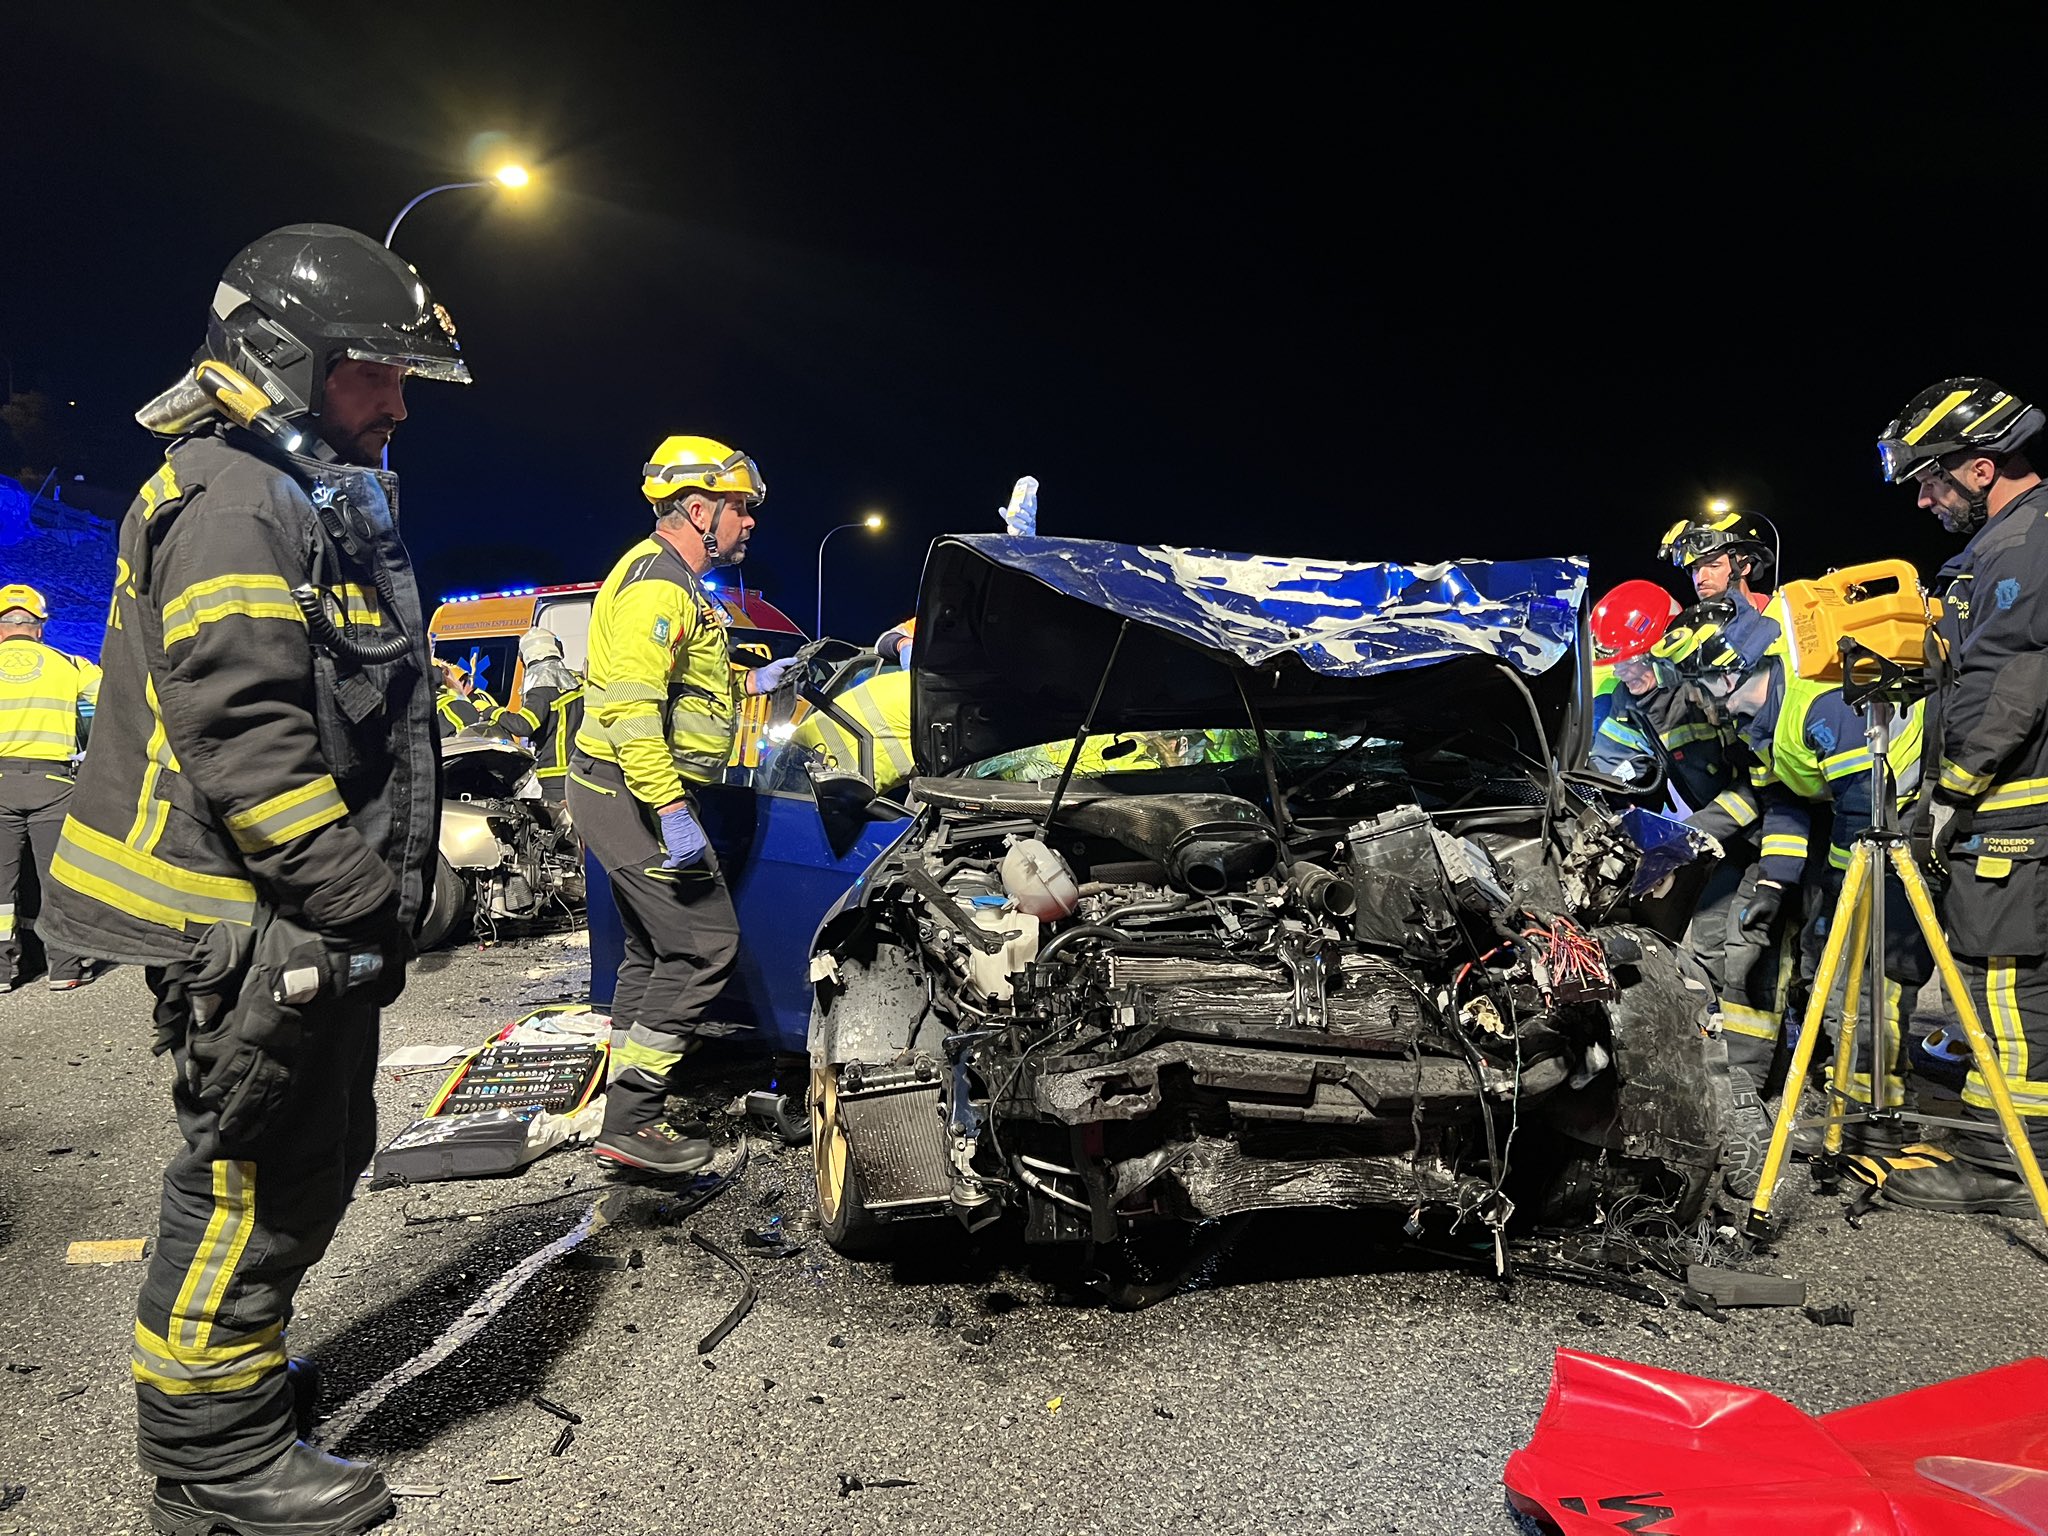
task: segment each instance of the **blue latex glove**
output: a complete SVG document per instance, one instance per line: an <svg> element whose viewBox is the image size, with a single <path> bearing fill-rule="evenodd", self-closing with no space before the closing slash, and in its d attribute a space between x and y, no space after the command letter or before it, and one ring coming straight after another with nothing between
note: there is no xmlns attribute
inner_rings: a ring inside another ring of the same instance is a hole
<svg viewBox="0 0 2048 1536"><path fill-rule="evenodd" d="M685 806L660 814L662 840L668 854L661 867L671 869L693 866L704 859L708 846L706 835L689 808Z"/></svg>
<svg viewBox="0 0 2048 1536"><path fill-rule="evenodd" d="M911 664L914 640L905 640L898 649L898 661L900 666L907 669Z"/></svg>
<svg viewBox="0 0 2048 1536"><path fill-rule="evenodd" d="M752 672L752 685L754 693L765 694L772 692L781 682L786 673L795 665L795 658L783 658L766 663Z"/></svg>

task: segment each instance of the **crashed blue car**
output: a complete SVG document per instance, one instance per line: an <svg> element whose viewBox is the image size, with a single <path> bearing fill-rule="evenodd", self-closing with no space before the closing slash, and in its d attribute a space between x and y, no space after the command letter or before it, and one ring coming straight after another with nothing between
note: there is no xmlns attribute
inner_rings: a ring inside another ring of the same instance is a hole
<svg viewBox="0 0 2048 1536"><path fill-rule="evenodd" d="M1467 562L1425 567L1288 559L1063 539L957 536L935 543L921 583L911 717L918 777L885 799L844 771L815 773L811 790L757 798L757 859L788 815L845 885L801 955L768 987L779 1009L803 991L818 1209L829 1241L846 1254L882 1253L934 1219L976 1228L1009 1216L1032 1242L1100 1248L1159 1223L1191 1230L1285 1207L1382 1207L1498 1235L1513 1220L1567 1223L1626 1196L1694 1212L1720 1157L1729 1086L1705 980L1680 947L1636 918L1642 843L1581 776L1589 714L1582 561Z"/></svg>

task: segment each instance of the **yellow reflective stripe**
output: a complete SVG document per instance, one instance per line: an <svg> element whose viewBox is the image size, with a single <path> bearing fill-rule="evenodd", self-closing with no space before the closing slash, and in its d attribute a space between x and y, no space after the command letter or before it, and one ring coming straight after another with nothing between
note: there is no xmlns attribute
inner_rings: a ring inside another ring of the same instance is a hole
<svg viewBox="0 0 2048 1536"><path fill-rule="evenodd" d="M367 588L357 583L343 583L330 590L339 601L345 621L350 624L374 628L382 623L382 616L378 606L379 596L374 587Z"/></svg>
<svg viewBox="0 0 2048 1536"><path fill-rule="evenodd" d="M589 695L592 706L600 708L629 703L651 703L657 706L665 705L669 696L665 688L629 679L622 679L589 689Z"/></svg>
<svg viewBox="0 0 2048 1536"><path fill-rule="evenodd" d="M15 927L15 905L11 903L0 904L0 938L12 937Z"/></svg>
<svg viewBox="0 0 2048 1536"><path fill-rule="evenodd" d="M1991 775L1987 773L1972 773L1950 759L1944 758L1941 763L1938 783L1940 788L1953 793L1974 796L1986 790L1991 782Z"/></svg>
<svg viewBox="0 0 2048 1536"><path fill-rule="evenodd" d="M1730 790L1720 794L1711 802L1712 808L1718 809L1730 817L1737 827L1743 827L1753 824L1759 819L1760 813L1752 800L1738 791Z"/></svg>
<svg viewBox="0 0 2048 1536"><path fill-rule="evenodd" d="M611 797L616 795L618 791L598 784L581 775L572 771L568 774L572 782L601 795Z"/></svg>
<svg viewBox="0 0 2048 1536"><path fill-rule="evenodd" d="M203 1349L208 1345L214 1319L234 1268L253 1228L255 1163L217 1158L211 1165L213 1208L208 1224L184 1277L170 1315L170 1334L182 1348Z"/></svg>
<svg viewBox="0 0 2048 1536"><path fill-rule="evenodd" d="M255 916L255 888L249 881L186 870L128 846L68 816L50 867L52 878L115 909L182 931L190 924L229 921L252 924Z"/></svg>
<svg viewBox="0 0 2048 1536"><path fill-rule="evenodd" d="M276 1323L232 1343L198 1348L174 1344L136 1322L130 1370L135 1380L173 1396L237 1392L255 1385L267 1375L286 1368L287 1357L282 1338L283 1323Z"/></svg>
<svg viewBox="0 0 2048 1536"><path fill-rule="evenodd" d="M163 505L176 500L181 493L173 467L167 460L140 489L139 498L143 504L144 521L149 521Z"/></svg>
<svg viewBox="0 0 2048 1536"><path fill-rule="evenodd" d="M1806 836L1795 834L1768 834L1763 837L1761 852L1763 857L1785 857L1804 858L1808 853L1809 841Z"/></svg>
<svg viewBox="0 0 2048 1536"><path fill-rule="evenodd" d="M224 819L238 847L248 854L280 846L304 834L343 818L349 811L332 776L324 775Z"/></svg>
<svg viewBox="0 0 2048 1536"><path fill-rule="evenodd" d="M612 1052L613 1069L615 1073L637 1068L659 1078L665 1078L684 1055L682 1051L662 1048L635 1038L630 1032L627 1040ZM672 879L674 871L661 871ZM663 1036L663 1040L674 1040L674 1036Z"/></svg>
<svg viewBox="0 0 2048 1536"><path fill-rule="evenodd" d="M1769 768L1764 766L1752 766L1749 770L1749 781L1753 787L1762 788L1774 782Z"/></svg>
<svg viewBox="0 0 2048 1536"><path fill-rule="evenodd" d="M161 835L167 818L168 802L158 796L157 790L162 770L179 771L176 755L168 746L167 732L153 678L145 676L145 700L154 724L146 744L146 764L139 792L136 817L127 840L130 846L152 853Z"/></svg>
<svg viewBox="0 0 2048 1536"><path fill-rule="evenodd" d="M1975 808L1978 814L2048 804L2048 778L2009 781L1993 786Z"/></svg>
<svg viewBox="0 0 2048 1536"><path fill-rule="evenodd" d="M1909 446L1918 444L1943 419L1957 406L1969 398L1972 391L1964 389L1952 392L1935 407L1918 424L1903 435L1903 441Z"/></svg>
<svg viewBox="0 0 2048 1536"><path fill-rule="evenodd" d="M1865 746L1821 759L1820 764L1824 778L1832 780L1862 772L1867 772L1874 760L1869 748Z"/></svg>
<svg viewBox="0 0 2048 1536"><path fill-rule="evenodd" d="M1665 736L1666 747L1677 748L1699 741L1718 739L1720 732L1714 727L1703 723L1678 726Z"/></svg>
<svg viewBox="0 0 2048 1536"><path fill-rule="evenodd" d="M2006 398L1996 403L1976 418L1970 425L1969 430L1973 432L1981 430L1988 421L2018 404L2017 398L2008 394Z"/></svg>
<svg viewBox="0 0 2048 1536"><path fill-rule="evenodd" d="M1831 868L1838 871L1846 871L1851 861L1851 850L1840 845L1830 844L1828 859Z"/></svg>
<svg viewBox="0 0 2048 1536"><path fill-rule="evenodd" d="M1752 1038L1775 1040L1779 1034L1780 1022L1777 1014L1736 1003L1724 998L1721 1007L1724 1030Z"/></svg>
<svg viewBox="0 0 2048 1536"><path fill-rule="evenodd" d="M2017 1112L2024 1117L2048 1116L2048 1083L2027 1080L2030 1061L2029 1045L2017 1000L2017 958L2003 955L1988 960L1984 987L1987 1019L1995 1044L1999 1067ZM1995 1107L1974 1066L1965 1084L1964 1101L1974 1107L1990 1109Z"/></svg>
<svg viewBox="0 0 2048 1536"><path fill-rule="evenodd" d="M162 610L165 648L194 636L202 625L235 615L264 619L279 619L303 625L303 615L289 596L290 588L281 576L262 573L233 573L196 583L168 601Z"/></svg>

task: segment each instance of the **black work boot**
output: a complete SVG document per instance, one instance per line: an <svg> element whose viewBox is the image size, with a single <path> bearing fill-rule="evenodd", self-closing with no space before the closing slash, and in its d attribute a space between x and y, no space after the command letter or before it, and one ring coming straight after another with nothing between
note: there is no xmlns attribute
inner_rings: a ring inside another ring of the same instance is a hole
<svg viewBox="0 0 2048 1536"><path fill-rule="evenodd" d="M664 1119L635 1129L605 1127L592 1147L595 1155L645 1172L667 1176L694 1172L710 1162L714 1153L708 1137L680 1128Z"/></svg>
<svg viewBox="0 0 2048 1536"><path fill-rule="evenodd" d="M373 1467L328 1456L299 1441L273 1460L237 1477L210 1482L184 1482L159 1478L150 1511L155 1530L165 1536L352 1536L393 1513L395 1506L387 1481Z"/></svg>
<svg viewBox="0 0 2048 1536"><path fill-rule="evenodd" d="M2027 1215L2034 1211L2028 1187L2016 1177L1963 1160L1939 1143L1921 1142L1884 1156L1863 1156L1850 1159L1849 1170L1876 1186L1886 1200L1915 1209L1948 1213Z"/></svg>

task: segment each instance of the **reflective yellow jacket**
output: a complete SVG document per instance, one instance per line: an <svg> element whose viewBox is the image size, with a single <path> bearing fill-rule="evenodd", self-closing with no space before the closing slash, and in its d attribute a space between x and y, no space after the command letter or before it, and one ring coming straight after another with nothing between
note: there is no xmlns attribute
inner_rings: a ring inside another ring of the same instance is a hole
<svg viewBox="0 0 2048 1536"><path fill-rule="evenodd" d="M686 785L720 782L731 754L741 684L731 664L727 617L688 565L665 542L650 536L629 550L608 575L595 598L590 625L583 721L575 736L577 749L600 761L618 764L635 799L656 808L681 800Z"/></svg>
<svg viewBox="0 0 2048 1536"><path fill-rule="evenodd" d="M853 721L872 744L873 785L878 792L886 794L903 784L914 772L910 745L911 674L900 668L888 668L845 691L832 701L836 709ZM839 771L851 773L860 768L859 740L823 713L813 710L794 730L791 741L820 753Z"/></svg>
<svg viewBox="0 0 2048 1536"><path fill-rule="evenodd" d="M81 746L81 723L90 720L101 682L101 671L94 663L66 655L26 635L0 640L0 757L68 763Z"/></svg>

